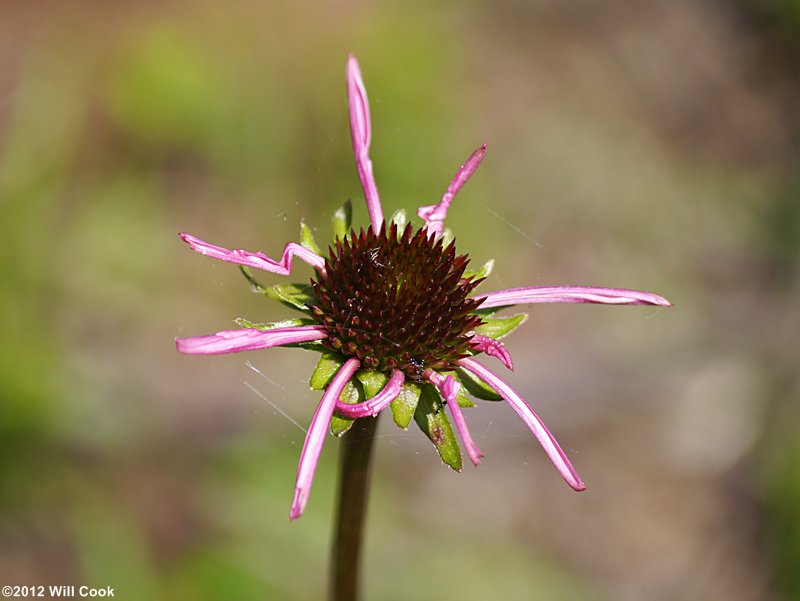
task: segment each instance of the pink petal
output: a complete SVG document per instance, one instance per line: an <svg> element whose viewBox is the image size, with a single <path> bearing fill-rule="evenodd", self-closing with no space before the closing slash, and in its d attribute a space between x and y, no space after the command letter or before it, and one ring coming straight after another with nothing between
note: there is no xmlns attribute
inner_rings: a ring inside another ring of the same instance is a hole
<svg viewBox="0 0 800 601"><path fill-rule="evenodd" d="M404 383L405 378L404 373L400 370L393 370L388 382L385 386L378 394L362 403L354 404L348 404L337 399L336 406L336 412L347 418L361 418L376 415L396 399L400 392Z"/></svg>
<svg viewBox="0 0 800 601"><path fill-rule="evenodd" d="M485 308L530 303L591 303L625 305L654 305L668 307L672 305L669 301L658 295L648 292L622 289L569 286L557 286L553 287L526 287L494 291L480 296L484 299L479 308Z"/></svg>
<svg viewBox="0 0 800 601"><path fill-rule="evenodd" d="M466 358L457 361L458 364L480 378L497 391L512 407L527 425L544 449L548 456L567 483L577 492L586 489L577 472L554 437L549 431L542 421L518 393L494 373L472 359Z"/></svg>
<svg viewBox="0 0 800 601"><path fill-rule="evenodd" d="M319 458L329 425L335 408L336 402L345 386L358 369L360 364L358 359L350 358L340 369L328 385L312 419L300 457L294 496L290 511L290 519L295 520L302 514L307 502Z"/></svg>
<svg viewBox="0 0 800 601"><path fill-rule="evenodd" d="M509 370L513 371L513 361L511 355L503 344L499 341L476 333L470 340L470 346L476 350L499 359Z"/></svg>
<svg viewBox="0 0 800 601"><path fill-rule="evenodd" d="M325 339L329 334L323 326L300 326L302 327L279 328L268 330L245 329L221 331L216 334L198 337L176 339L176 346L178 351L185 354L206 355L224 354L282 346L290 344Z"/></svg>
<svg viewBox="0 0 800 601"><path fill-rule="evenodd" d="M457 401L457 396L461 384L455 380L452 375L445 377L432 370L426 370L425 377L439 389L446 401L449 408L455 424L469 457L476 467L480 464L480 460L484 455L477 446L473 440L470 433L463 413Z"/></svg>
<svg viewBox="0 0 800 601"><path fill-rule="evenodd" d="M372 170L372 163L369 156L369 152L371 141L371 128L369 106L367 95L358 63L355 57L351 54L348 59L346 71L347 90L351 135L357 170L363 189L373 231L378 233L383 222L383 217L381 205Z"/></svg>
<svg viewBox="0 0 800 601"><path fill-rule="evenodd" d="M474 151L463 165L458 170L449 185L439 204L419 207L417 213L419 217L425 220L425 227L434 235L439 235L443 228L443 223L450 205L458 192L474 173L485 156L487 145L484 143L481 147Z"/></svg>
<svg viewBox="0 0 800 601"><path fill-rule="evenodd" d="M253 253L239 249L231 250L214 245L204 241L187 233L180 233L180 238L189 244L192 249L201 254L224 261L255 268L283 275L289 275L292 270L292 260L295 256L314 266L318 271L325 273L325 260L315 253L295 243L287 243L280 261L276 261L259 252Z"/></svg>

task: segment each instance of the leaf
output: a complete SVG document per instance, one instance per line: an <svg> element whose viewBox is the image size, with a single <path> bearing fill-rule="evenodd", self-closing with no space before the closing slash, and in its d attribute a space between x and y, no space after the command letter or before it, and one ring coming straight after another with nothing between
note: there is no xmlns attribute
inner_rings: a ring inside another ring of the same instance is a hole
<svg viewBox="0 0 800 601"><path fill-rule="evenodd" d="M439 394L432 385L424 384L422 388L418 406L413 417L421 429L428 437L434 445L442 460L455 471L461 471L462 465L461 453L452 428L442 405Z"/></svg>
<svg viewBox="0 0 800 601"><path fill-rule="evenodd" d="M420 387L415 383L405 381L398 396L390 405L395 423L403 429L407 429L413 417L418 404L421 392Z"/></svg>
<svg viewBox="0 0 800 601"><path fill-rule="evenodd" d="M300 238L300 245L318 255L322 255L319 247L314 239L311 229L302 220L300 224L301 229Z"/></svg>
<svg viewBox="0 0 800 601"><path fill-rule="evenodd" d="M321 357L310 378L310 385L313 390L322 390L324 389L346 361L344 357L340 354L327 351Z"/></svg>
<svg viewBox="0 0 800 601"><path fill-rule="evenodd" d="M391 219L391 223L396 224L397 226L398 235L402 235L402 234L405 229L408 222L407 214L405 209L399 209L392 215Z"/></svg>
<svg viewBox="0 0 800 601"><path fill-rule="evenodd" d="M482 380L470 372L457 367L456 371L462 384L472 396L484 400L499 401L503 398L492 388Z"/></svg>
<svg viewBox="0 0 800 601"><path fill-rule="evenodd" d="M280 302L292 308L297 309L306 313L310 313L310 307L315 304L317 300L313 293L312 287L307 284L283 284L263 288L262 293L269 298Z"/></svg>
<svg viewBox="0 0 800 601"><path fill-rule="evenodd" d="M504 338L527 320L528 315L524 313L521 313L510 316L480 316L484 323L475 328L475 332L481 335L498 340Z"/></svg>
<svg viewBox="0 0 800 601"><path fill-rule="evenodd" d="M332 218L332 226L335 238L344 239L349 232L352 226L352 204L350 198L342 204L343 205L336 210Z"/></svg>
<svg viewBox="0 0 800 601"><path fill-rule="evenodd" d="M340 395L340 400L348 404L354 404L363 402L365 398L365 394L358 380L352 379L345 386ZM350 429L355 421L354 419L343 417L334 413L330 423L330 432L335 436L340 437Z"/></svg>
<svg viewBox="0 0 800 601"><path fill-rule="evenodd" d="M493 270L495 262L494 259L490 259L477 271L466 271L463 273L463 277L466 278L472 277L474 279L481 279L485 278L489 276Z"/></svg>

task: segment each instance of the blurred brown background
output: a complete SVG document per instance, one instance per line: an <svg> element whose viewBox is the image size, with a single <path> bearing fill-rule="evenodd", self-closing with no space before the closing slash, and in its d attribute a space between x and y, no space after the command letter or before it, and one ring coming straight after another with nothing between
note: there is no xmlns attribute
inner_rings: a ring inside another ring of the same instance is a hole
<svg viewBox="0 0 800 601"><path fill-rule="evenodd" d="M372 104L374 170L387 212L436 202L459 163L484 140L490 144L488 158L453 206L448 223L476 263L498 259L489 287L572 284L641 288L665 295L677 305L672 310L558 305L529 307L530 321L507 342L518 369L509 377L556 433L590 488L580 495L565 486L523 424L503 403L482 403L467 415L486 458L480 468L450 473L421 434L382 420L366 552L366 599L762 600L800 599L800 443L797 436L800 243L800 4L795 0L400 2L8 1L0 3L0 466L0 584L83 584L114 587L118 599L322 599L335 489L337 439L328 439L308 511L293 525L287 516L303 433L276 409L307 425L319 397L306 383L317 357L295 349L208 358L178 356L172 339L230 328L237 315L263 322L290 312L251 293L235 267L192 254L175 235L184 230L219 244L277 255L304 219L325 242L333 209L352 196L359 225L367 220L349 146L343 68L349 51L359 56Z"/></svg>

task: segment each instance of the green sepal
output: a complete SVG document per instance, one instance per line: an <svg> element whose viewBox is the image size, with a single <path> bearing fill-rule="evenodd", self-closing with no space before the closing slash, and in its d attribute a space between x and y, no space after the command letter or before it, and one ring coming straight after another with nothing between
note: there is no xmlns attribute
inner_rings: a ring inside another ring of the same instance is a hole
<svg viewBox="0 0 800 601"><path fill-rule="evenodd" d="M280 328L299 327L311 325L318 325L318 322L310 318L296 318L278 321L279 322L252 322L244 318L240 317L233 320L236 324L243 328L262 330L270 330Z"/></svg>
<svg viewBox="0 0 800 601"><path fill-rule="evenodd" d="M314 238L311 229L302 220L300 224L301 229L300 236L300 245L318 255L321 255L321 251Z"/></svg>
<svg viewBox="0 0 800 601"><path fill-rule="evenodd" d="M513 331L527 320L528 316L525 312L509 316L482 316L483 324L475 328L475 333L497 340L502 339Z"/></svg>
<svg viewBox="0 0 800 601"><path fill-rule="evenodd" d="M452 428L443 407L439 393L432 385L424 384L421 388L421 393L414 418L419 427L428 437L434 445L442 460L455 471L460 472L462 468L462 459L460 449Z"/></svg>
<svg viewBox="0 0 800 601"><path fill-rule="evenodd" d="M364 401L365 397L365 393L360 383L356 379L351 379L345 386L340 395L340 400L348 404L356 404ZM354 419L344 417L337 415L334 411L330 424L330 432L335 436L340 437L350 429L355 421Z"/></svg>
<svg viewBox="0 0 800 601"><path fill-rule="evenodd" d="M240 266L240 270L251 286L251 290L255 293L262 294L273 300L278 301L292 308L297 309L306 313L310 313L310 306L317 302L310 284L300 284L302 283L264 286L257 281L253 276L249 268L244 266Z"/></svg>
<svg viewBox="0 0 800 601"><path fill-rule="evenodd" d="M243 328L255 329L264 331L278 328L299 327L311 325L319 325L317 321L309 318L297 318L284 320L276 322L252 322L242 317L233 320L236 324ZM281 345L285 348L301 348L307 350L312 350L318 352L326 352L327 350L320 339L310 341Z"/></svg>
<svg viewBox="0 0 800 601"><path fill-rule="evenodd" d="M350 199L347 199L335 212L331 220L335 239L336 238L344 239L349 232L352 226L352 204Z"/></svg>
<svg viewBox="0 0 800 601"><path fill-rule="evenodd" d="M394 421L400 428L407 429L414 416L420 397L421 391L419 385L413 382L405 381L398 396L390 405Z"/></svg>
<svg viewBox="0 0 800 601"><path fill-rule="evenodd" d="M309 384L313 390L323 390L328 384L346 361L345 357L337 353L326 351L322 355L311 376Z"/></svg>
<svg viewBox="0 0 800 601"><path fill-rule="evenodd" d="M481 379L470 372L457 367L456 371L462 384L472 396L483 400L498 401L503 400L501 396L492 388Z"/></svg>
<svg viewBox="0 0 800 601"><path fill-rule="evenodd" d="M398 209L392 216L390 222L397 225L398 236L402 235L402 234L405 229L408 222L407 212L403 209Z"/></svg>
<svg viewBox="0 0 800 601"><path fill-rule="evenodd" d="M269 298L280 302L283 304L306 313L310 313L312 306L318 302L313 293L312 285L296 283L298 284L281 284L263 288L263 294Z"/></svg>
<svg viewBox="0 0 800 601"><path fill-rule="evenodd" d="M325 389L336 374L346 362L346 358L336 352L324 351L310 378L311 389L320 391ZM344 387L339 397L344 403L353 404L364 401L364 393L360 383L351 379ZM334 412L330 424L330 432L337 437L343 435L352 425L354 420L338 416Z"/></svg>
<svg viewBox="0 0 800 601"><path fill-rule="evenodd" d="M352 379L345 387L339 399L348 404L353 404L360 403L372 398L384 388L389 379L386 373L367 370L359 370L356 374L356 378ZM352 426L356 419L343 417L334 413L331 421L330 428L331 433L337 437L341 436Z"/></svg>
<svg viewBox="0 0 800 601"><path fill-rule="evenodd" d="M384 388L388 382L389 378L387 374L383 372L368 370L359 370L355 376L359 380L363 387L365 395L365 399L370 399L377 395Z"/></svg>
<svg viewBox="0 0 800 601"><path fill-rule="evenodd" d="M463 408L472 408L477 406L467 395L465 391L465 387L463 385L459 387L456 399L459 406ZM449 371L440 373L445 377L452 376L457 382L461 383L461 380L458 375L455 371Z"/></svg>
<svg viewBox="0 0 800 601"><path fill-rule="evenodd" d="M480 269L476 271L466 271L463 273L463 277L466 278L472 277L474 279L482 279L486 278L490 275L494 268L495 260L490 258Z"/></svg>

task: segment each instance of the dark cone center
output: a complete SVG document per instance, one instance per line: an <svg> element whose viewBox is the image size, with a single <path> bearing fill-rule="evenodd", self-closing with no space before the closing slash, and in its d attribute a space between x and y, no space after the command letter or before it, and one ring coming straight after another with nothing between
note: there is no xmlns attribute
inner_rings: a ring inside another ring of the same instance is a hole
<svg viewBox="0 0 800 601"><path fill-rule="evenodd" d="M456 256L454 244L444 245L441 239L430 238L424 228L414 234L410 223L400 235L394 223L387 231L385 224L377 235L370 229L351 233L345 241L337 240L326 262L326 273L311 281L319 303L311 309L313 314L331 333L324 342L330 349L359 359L365 368L383 371L402 369L408 377L420 382L425 369L450 369L456 360L469 355L469 333L481 323L480 317L473 314L480 301L466 297L479 282L462 276L469 260L466 255Z"/></svg>

